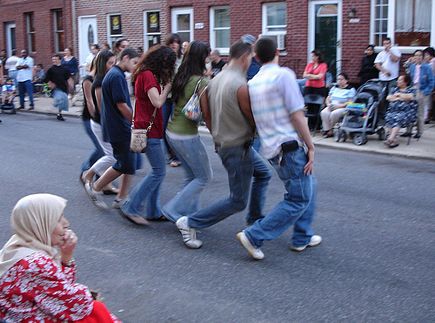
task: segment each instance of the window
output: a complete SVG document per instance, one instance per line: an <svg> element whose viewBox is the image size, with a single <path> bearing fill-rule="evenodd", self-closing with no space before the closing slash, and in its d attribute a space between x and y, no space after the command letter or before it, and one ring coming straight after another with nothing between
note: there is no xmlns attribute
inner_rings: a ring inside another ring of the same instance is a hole
<svg viewBox="0 0 435 323"><path fill-rule="evenodd" d="M432 22L435 18L435 11L431 0L372 0L372 39L376 46L382 46L382 40L387 36L391 38L393 43L400 47L404 47L405 53L407 47L413 47L407 51L412 52L417 47L426 47L434 44L435 40L435 34L434 25Z"/></svg>
<svg viewBox="0 0 435 323"><path fill-rule="evenodd" d="M217 49L223 54L228 54L230 46L230 12L229 7L215 7L210 9L210 45L212 49Z"/></svg>
<svg viewBox="0 0 435 323"><path fill-rule="evenodd" d="M263 5L262 26L262 34L271 37L276 38L278 49L283 50L285 49L285 38L287 30L287 8L285 2L279 2L275 3L268 3Z"/></svg>
<svg viewBox="0 0 435 323"><path fill-rule="evenodd" d="M107 21L108 39L111 46L113 48L115 41L123 37L121 14L111 14L107 16Z"/></svg>
<svg viewBox="0 0 435 323"><path fill-rule="evenodd" d="M27 49L29 53L34 52L36 51L35 44L35 36L34 21L34 17L33 12L28 12L30 13L25 13L26 33L26 35Z"/></svg>
<svg viewBox="0 0 435 323"><path fill-rule="evenodd" d="M193 8L176 8L172 10L171 14L171 18L172 33L176 33L181 37L182 42L186 41L190 42L194 39L193 30Z"/></svg>
<svg viewBox="0 0 435 323"><path fill-rule="evenodd" d="M54 52L60 52L64 50L65 46L64 29L63 18L63 14L62 9L55 9L57 10L53 10L53 27L54 35Z"/></svg>
<svg viewBox="0 0 435 323"><path fill-rule="evenodd" d="M144 44L145 46L144 51L155 45L161 43L161 36L160 15L160 11L145 11L144 14Z"/></svg>

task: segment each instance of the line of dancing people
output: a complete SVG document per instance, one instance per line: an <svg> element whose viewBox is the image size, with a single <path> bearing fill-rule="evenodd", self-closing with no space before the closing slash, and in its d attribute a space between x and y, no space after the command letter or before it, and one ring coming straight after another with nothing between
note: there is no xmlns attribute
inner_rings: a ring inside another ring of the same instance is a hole
<svg viewBox="0 0 435 323"><path fill-rule="evenodd" d="M194 41L189 44L175 75L177 55L170 47L156 45L140 57L134 49L126 48L116 58L108 51L101 51L96 57L89 77L84 80L85 106L91 118L90 129L96 137L96 149L84 164L81 177L87 194L97 207L108 208L102 197L105 191L117 194L113 204L125 218L139 225L146 225L151 221L169 220L175 223L187 248L198 249L203 243L197 238L196 230L209 227L244 209L249 205L246 217L247 228L237 234L237 238L252 258L259 260L265 257L260 248L264 241L275 239L293 225L294 229L290 248L296 252L319 245L323 238L313 233L312 222L315 214L316 192L316 181L313 175L314 147L304 113L304 102L293 71L278 65L279 54L275 42L268 38L260 38L256 43L254 37L247 34L231 46L229 61L226 67L210 81L204 74L210 50L206 42ZM206 207L200 207L200 195L212 178L212 171L207 153L198 133L198 122L188 119L182 110L196 90L200 95L200 106L204 120L213 138L216 152L228 174L229 192L228 196ZM165 176L166 167L163 139L164 137L181 163L186 175L184 187L163 207L160 202L160 188ZM141 165L139 154L130 151L131 123L137 130L150 127L145 154L151 166L150 172L129 192L130 178ZM271 166L275 169L286 190L283 200L266 215L263 211L268 184L272 175ZM170 94L174 105L167 127L164 129L161 109ZM132 72L136 98L134 110L131 104L124 72ZM246 77L255 48L255 58L263 65L248 84ZM252 146L256 132L261 145L261 156ZM91 165L99 153L97 142L103 149L103 156ZM111 183L120 177L120 188L115 190Z"/></svg>

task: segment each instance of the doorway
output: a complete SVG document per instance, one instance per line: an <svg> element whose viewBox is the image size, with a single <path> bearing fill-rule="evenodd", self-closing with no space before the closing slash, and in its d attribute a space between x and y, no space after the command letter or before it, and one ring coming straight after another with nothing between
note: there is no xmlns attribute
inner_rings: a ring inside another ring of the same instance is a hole
<svg viewBox="0 0 435 323"><path fill-rule="evenodd" d="M96 16L82 16L78 18L79 20L79 58L80 66L84 66L86 59L90 53L90 49L92 44L98 44L97 31L97 20ZM84 72L86 71L81 71L81 75L85 75Z"/></svg>
<svg viewBox="0 0 435 323"><path fill-rule="evenodd" d="M335 82L337 74L341 72L341 48L342 10L341 1L334 0L330 1L320 0L322 1L311 1L309 10L309 42L308 55L310 58L310 52L315 49L320 50L323 55L323 59L328 65L328 71L332 77L332 81Z"/></svg>
<svg viewBox="0 0 435 323"><path fill-rule="evenodd" d="M12 50L16 50L16 25L14 22L10 22L5 24L6 40L6 47L7 55L9 58L12 54Z"/></svg>

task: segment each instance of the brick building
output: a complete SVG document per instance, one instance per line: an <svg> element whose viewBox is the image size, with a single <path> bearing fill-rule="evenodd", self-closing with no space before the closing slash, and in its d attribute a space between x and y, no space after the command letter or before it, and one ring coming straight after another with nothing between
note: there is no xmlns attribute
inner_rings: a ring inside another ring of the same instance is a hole
<svg viewBox="0 0 435 323"><path fill-rule="evenodd" d="M26 48L35 61L35 63L43 63L45 67L51 65L51 57L52 53L62 51L73 43L72 12L71 2L63 0L0 0L0 49L6 49L8 57L13 49L21 50Z"/></svg>

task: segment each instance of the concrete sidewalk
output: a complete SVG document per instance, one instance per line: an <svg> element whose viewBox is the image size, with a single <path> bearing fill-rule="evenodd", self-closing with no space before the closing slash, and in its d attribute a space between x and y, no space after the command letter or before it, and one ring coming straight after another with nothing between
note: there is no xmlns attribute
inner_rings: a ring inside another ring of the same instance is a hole
<svg viewBox="0 0 435 323"><path fill-rule="evenodd" d="M426 159L435 161L435 122L431 124L425 125L425 130L423 136L418 140L412 138L409 146L407 144L407 138L399 138L400 145L392 149L385 146L382 141L379 141L377 135L368 136L368 141L365 145L359 146L354 145L349 139L344 143L335 142L333 138L323 138L318 132L313 139L316 145L330 148L374 153L405 157ZM35 100L35 110L30 112L57 115L57 110L52 107L52 98L38 97ZM79 94L74 102L70 100L70 109L62 114L66 117L80 117L82 109L82 99ZM200 133L208 133L208 130L203 126ZM28 111L22 109L19 113Z"/></svg>

